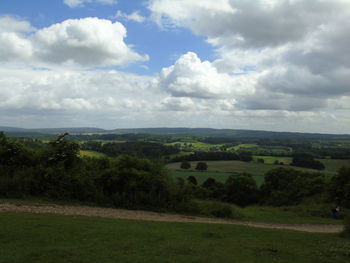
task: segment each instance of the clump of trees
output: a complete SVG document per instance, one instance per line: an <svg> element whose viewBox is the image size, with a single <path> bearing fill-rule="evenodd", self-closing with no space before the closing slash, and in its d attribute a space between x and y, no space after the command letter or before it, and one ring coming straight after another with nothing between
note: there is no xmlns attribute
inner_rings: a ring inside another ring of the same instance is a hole
<svg viewBox="0 0 350 263"><path fill-rule="evenodd" d="M195 169L199 171L203 171L207 170L208 166L206 162L199 162L196 164L196 168Z"/></svg>
<svg viewBox="0 0 350 263"><path fill-rule="evenodd" d="M326 189L326 183L325 179L323 175L319 173L312 173L300 171L293 169L280 168L276 168L269 171L265 174L265 182L261 188L261 196L263 203L274 206L291 205L296 205L300 203L304 198L312 196L321 193L325 193Z"/></svg>
<svg viewBox="0 0 350 263"><path fill-rule="evenodd" d="M135 208L168 209L176 209L188 201L190 197L189 193L181 191L180 187L169 178L166 171L159 163L131 156L123 155L113 158L81 158L79 154L79 144L66 139L66 134L61 135L46 145L44 149L36 150L30 149L15 141L7 138L0 132L0 196L7 197L41 196L58 199L72 199L84 201L92 201L112 204L118 207Z"/></svg>
<svg viewBox="0 0 350 263"><path fill-rule="evenodd" d="M183 169L190 169L191 167L191 166L190 162L186 161L182 161L184 162L181 162L180 168Z"/></svg>
<svg viewBox="0 0 350 263"><path fill-rule="evenodd" d="M342 167L338 172L336 176L332 177L329 187L329 194L332 200L336 203L344 207L349 208L350 208L350 167Z"/></svg>
<svg viewBox="0 0 350 263"><path fill-rule="evenodd" d="M89 141L82 144L81 147L84 150L91 150L103 153L110 157L115 157L119 155L124 154L130 155L142 158L157 159L165 157L170 155L179 153L179 149L173 146L167 146L159 143L147 142L125 142L119 143L113 142L105 143L98 141Z"/></svg>
<svg viewBox="0 0 350 263"><path fill-rule="evenodd" d="M315 160L313 156L309 154L303 153L298 153L293 156L293 159L291 165L294 166L302 167L320 170L324 170L325 168L324 164L319 161Z"/></svg>

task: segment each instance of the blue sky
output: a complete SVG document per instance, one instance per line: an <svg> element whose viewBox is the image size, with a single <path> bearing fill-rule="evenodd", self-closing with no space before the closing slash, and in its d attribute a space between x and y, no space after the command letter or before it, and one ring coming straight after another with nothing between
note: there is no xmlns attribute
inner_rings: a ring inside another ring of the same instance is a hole
<svg viewBox="0 0 350 263"><path fill-rule="evenodd" d="M128 34L126 40L128 44L133 45L135 50L139 53L150 55L150 61L140 63L150 68L146 70L137 65L130 65L117 68L124 71L142 74L153 74L159 72L162 67L171 65L181 55L189 51L197 52L202 59L213 59L215 55L212 46L205 42L205 36L198 36L193 34L190 30L183 27L179 28L175 28L169 31L161 28L153 22L138 23L134 21L128 21L114 17L118 10L128 14L137 11L143 16L147 17L151 14L147 7L147 2L134 0L135 1L120 0L116 3L111 5L96 3L88 3L82 8L71 8L62 2L64 0L38 0L26 1L20 0L8 1L6 0L1 2L1 13L4 14L14 15L30 21L33 26L37 28L43 28L68 19L76 19L88 17L96 17L115 21L120 20L127 28Z"/></svg>
<svg viewBox="0 0 350 263"><path fill-rule="evenodd" d="M350 3L346 0L258 0L254 1L238 0L147 0L143 1L117 0L1 0L0 5L0 126L12 126L33 128L50 127L85 126L107 128L152 127L201 127L337 133L350 133L350 116Z"/></svg>

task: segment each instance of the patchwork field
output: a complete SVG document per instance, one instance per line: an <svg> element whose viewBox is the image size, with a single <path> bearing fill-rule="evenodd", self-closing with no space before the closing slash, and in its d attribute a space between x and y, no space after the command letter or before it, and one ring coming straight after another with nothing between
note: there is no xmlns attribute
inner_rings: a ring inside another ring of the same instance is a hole
<svg viewBox="0 0 350 263"><path fill-rule="evenodd" d="M279 167L290 168L312 172L320 172L326 175L330 176L334 175L339 168L343 166L350 166L350 160L339 160L325 159L319 160L325 164L326 169L322 171L285 165L274 165L273 162L277 160L287 163L291 161L291 159L287 157L259 156L255 156L255 159L264 157L265 163L250 162L234 161L206 161L208 167L208 171L199 172L194 169L197 162L191 162L191 169L187 170L180 170L180 163L171 163L166 166L171 172L171 174L174 178L179 177L186 179L187 177L191 175L195 176L200 183L211 177L219 181L223 182L233 173L239 173L246 172L252 174L258 185L262 184L264 180L263 178L265 173L272 169Z"/></svg>
<svg viewBox="0 0 350 263"><path fill-rule="evenodd" d="M316 234L284 230L273 230L253 228L244 226L199 224L191 223L168 223L119 220L90 217L19 213L1 213L0 220L0 262L22 263L41 262L49 263L64 262L147 262L257 262L261 263L268 262L321 262L343 263L350 261L350 240L343 239L334 234Z"/></svg>

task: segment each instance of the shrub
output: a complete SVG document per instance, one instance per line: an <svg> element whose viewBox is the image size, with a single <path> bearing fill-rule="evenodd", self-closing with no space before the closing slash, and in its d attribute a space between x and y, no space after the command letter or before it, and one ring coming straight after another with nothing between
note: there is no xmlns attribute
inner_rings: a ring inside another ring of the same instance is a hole
<svg viewBox="0 0 350 263"><path fill-rule="evenodd" d="M184 162L181 162L180 168L183 169L187 169L191 168L191 166L190 162L186 161L182 161Z"/></svg>
<svg viewBox="0 0 350 263"><path fill-rule="evenodd" d="M207 163L203 162L198 162L195 169L199 171L203 171L207 170L208 166L207 167Z"/></svg>
<svg viewBox="0 0 350 263"><path fill-rule="evenodd" d="M237 210L239 209L229 204L215 201L202 201L197 200L191 202L191 208L192 212L202 215L211 216L222 218L238 219L242 219L243 215L239 212Z"/></svg>
<svg viewBox="0 0 350 263"><path fill-rule="evenodd" d="M345 219L344 224L344 230L341 232L341 236L346 238L350 238L350 216L349 216Z"/></svg>

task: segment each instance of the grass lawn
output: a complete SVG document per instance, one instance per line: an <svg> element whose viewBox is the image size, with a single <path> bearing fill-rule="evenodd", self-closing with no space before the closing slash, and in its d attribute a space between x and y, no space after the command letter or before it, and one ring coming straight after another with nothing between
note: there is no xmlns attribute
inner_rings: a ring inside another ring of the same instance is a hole
<svg viewBox="0 0 350 263"><path fill-rule="evenodd" d="M242 220L258 222L265 222L287 224L343 224L343 220L336 220L330 217L329 214L331 205L323 204L318 205L304 205L292 206L278 207L256 206L250 206L243 208L235 208L242 216ZM343 209L341 212L342 216L349 215L350 211Z"/></svg>
<svg viewBox="0 0 350 263"><path fill-rule="evenodd" d="M304 263L309 262L337 262L342 263L350 261L350 240L343 239L334 234L315 234L283 230L272 230L253 228L243 226L182 223L167 223L104 219L94 217L66 216L19 213L0 213L0 263L31 263L82 262L86 263L93 262L153 262L257 262L261 263L280 262Z"/></svg>

